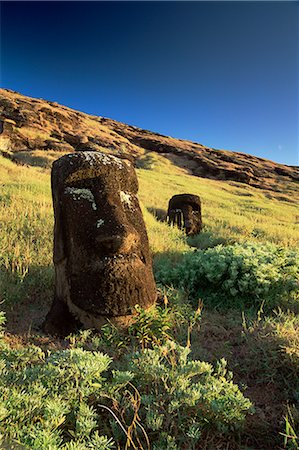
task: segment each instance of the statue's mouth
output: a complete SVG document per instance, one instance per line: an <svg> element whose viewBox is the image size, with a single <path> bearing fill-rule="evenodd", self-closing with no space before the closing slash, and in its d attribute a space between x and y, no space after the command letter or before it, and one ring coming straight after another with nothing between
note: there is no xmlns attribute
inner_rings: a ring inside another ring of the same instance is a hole
<svg viewBox="0 0 299 450"><path fill-rule="evenodd" d="M141 259L140 255L136 253L122 254L108 256L104 256L96 261L91 265L83 270L72 274L69 280L70 286L70 299L75 305L83 310L92 314L117 316L128 314L132 307L136 304L142 305L147 304L148 295L147 290L147 281L152 280L150 276L150 265Z"/></svg>
<svg viewBox="0 0 299 450"><path fill-rule="evenodd" d="M105 261L133 261L139 259L143 260L142 259L143 255L141 255L136 253L132 253L130 254L118 254L110 256L104 256L102 259Z"/></svg>

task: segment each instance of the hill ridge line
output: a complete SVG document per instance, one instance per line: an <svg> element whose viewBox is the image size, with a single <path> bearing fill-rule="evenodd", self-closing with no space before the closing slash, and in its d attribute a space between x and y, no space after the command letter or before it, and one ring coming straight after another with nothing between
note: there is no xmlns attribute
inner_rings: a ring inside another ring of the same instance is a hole
<svg viewBox="0 0 299 450"><path fill-rule="evenodd" d="M157 133L108 118L89 114L51 101L25 96L15 91L8 89L0 89L0 118L3 130L0 138L9 140L9 149L0 148L3 154L18 162L22 162L29 151L31 159L43 152L55 159L65 153L89 150L108 152L114 154L126 154L137 162L148 154L157 153L168 159L174 164L188 171L191 175L219 180L244 183L257 188L279 191L278 183L283 182L291 183L299 181L299 168L278 163L266 159L240 152L211 148L193 141L179 139Z"/></svg>

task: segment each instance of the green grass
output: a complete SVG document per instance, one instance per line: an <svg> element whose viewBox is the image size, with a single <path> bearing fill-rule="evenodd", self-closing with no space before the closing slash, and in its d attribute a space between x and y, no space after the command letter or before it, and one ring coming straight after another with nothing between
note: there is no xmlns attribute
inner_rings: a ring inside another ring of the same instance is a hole
<svg viewBox="0 0 299 450"><path fill-rule="evenodd" d="M152 170L138 169L140 188L140 199L147 208L167 210L168 202L172 195L183 193L192 193L201 196L203 220L206 233L216 239L233 242L250 240L260 242L271 242L287 246L298 247L299 237L298 214L296 203L299 198L299 192L295 191L292 197L285 197L290 201L281 201L268 198L269 192L248 186L241 183L211 180L187 175L180 169L172 165L166 158L153 154L152 157L155 161ZM195 241L200 248L202 239L206 241L206 235L200 236Z"/></svg>
<svg viewBox="0 0 299 450"><path fill-rule="evenodd" d="M9 304L19 301L24 295L29 296L37 290L44 291L45 279L48 285L51 278L52 268L52 240L53 218L51 199L50 194L49 175L38 168L29 168L17 166L1 156L1 179L6 187L1 193L0 213L1 221L1 232L0 239L1 253L0 257L1 273L1 290L2 300Z"/></svg>
<svg viewBox="0 0 299 450"><path fill-rule="evenodd" d="M222 357L226 358L229 370L233 371L235 380L243 393L251 399L256 406L256 412L245 423L245 428L236 434L233 430L221 438L221 431L203 429L200 444L205 449L217 448L248 449L298 448L298 430L299 324L298 315L288 310L286 298L275 299L275 310L266 310L263 301L250 308L246 302L239 308L214 309L213 302L204 302L196 312L192 306L198 304L198 298L190 298L185 285L171 291L165 304L147 313L141 311L136 322L127 333L121 333L112 327L106 327L101 336L81 335L74 337L71 346L104 351L116 358L114 364L122 370L127 370L126 355L152 345L161 346L168 337L182 345L191 344L191 357L216 364ZM186 253L191 255L194 250L190 245L199 249L212 249L219 243L225 246L237 244L242 246L249 241L262 246L271 243L288 251L295 249L299 242L298 215L295 205L297 190L295 182L292 198L288 192L282 195L241 184L193 177L173 165L163 156L148 153L146 164L141 160L137 172L140 186L139 195L146 223L156 271L167 265L174 267L184 262ZM36 330L30 333L28 322L36 309L41 308L41 316L46 313L52 300L53 277L52 252L53 218L50 184L50 170L45 168L20 166L0 156L0 175L3 186L0 196L0 276L2 309L7 313L7 328L15 337L5 334L12 356L14 347L21 351L30 353L34 343L44 349L59 350L62 344L58 341L45 342ZM196 237L188 238L180 231L158 220L155 216L166 210L168 201L172 195L185 192L197 194L201 197L204 231ZM45 432L43 438L50 442L60 438L56 432L50 437ZM155 415L148 416L148 423L160 422ZM91 421L96 420L93 413L87 410ZM149 432L153 443L157 438ZM168 448L175 448L169 440ZM169 430L175 435L179 430ZM73 449L86 448L79 445ZM179 424L178 417L173 422Z"/></svg>

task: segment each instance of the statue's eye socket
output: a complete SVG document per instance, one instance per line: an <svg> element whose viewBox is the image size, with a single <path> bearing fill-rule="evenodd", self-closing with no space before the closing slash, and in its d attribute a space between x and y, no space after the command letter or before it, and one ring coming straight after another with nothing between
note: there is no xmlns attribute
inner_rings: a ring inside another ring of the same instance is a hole
<svg viewBox="0 0 299 450"><path fill-rule="evenodd" d="M93 210L97 210L97 207L94 196L90 189L85 188L81 188L67 187L64 191L64 193L68 195L74 202L82 200L89 202Z"/></svg>

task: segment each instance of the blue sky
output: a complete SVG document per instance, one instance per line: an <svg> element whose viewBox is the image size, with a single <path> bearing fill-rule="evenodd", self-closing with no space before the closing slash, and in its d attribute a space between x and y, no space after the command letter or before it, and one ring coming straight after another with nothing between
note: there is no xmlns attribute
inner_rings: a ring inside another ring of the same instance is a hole
<svg viewBox="0 0 299 450"><path fill-rule="evenodd" d="M10 88L27 95L49 99L86 112L111 118L174 137L193 140L211 147L245 152L288 164L298 165L298 94L299 2L250 2L80 2L1 2L1 87Z"/></svg>

